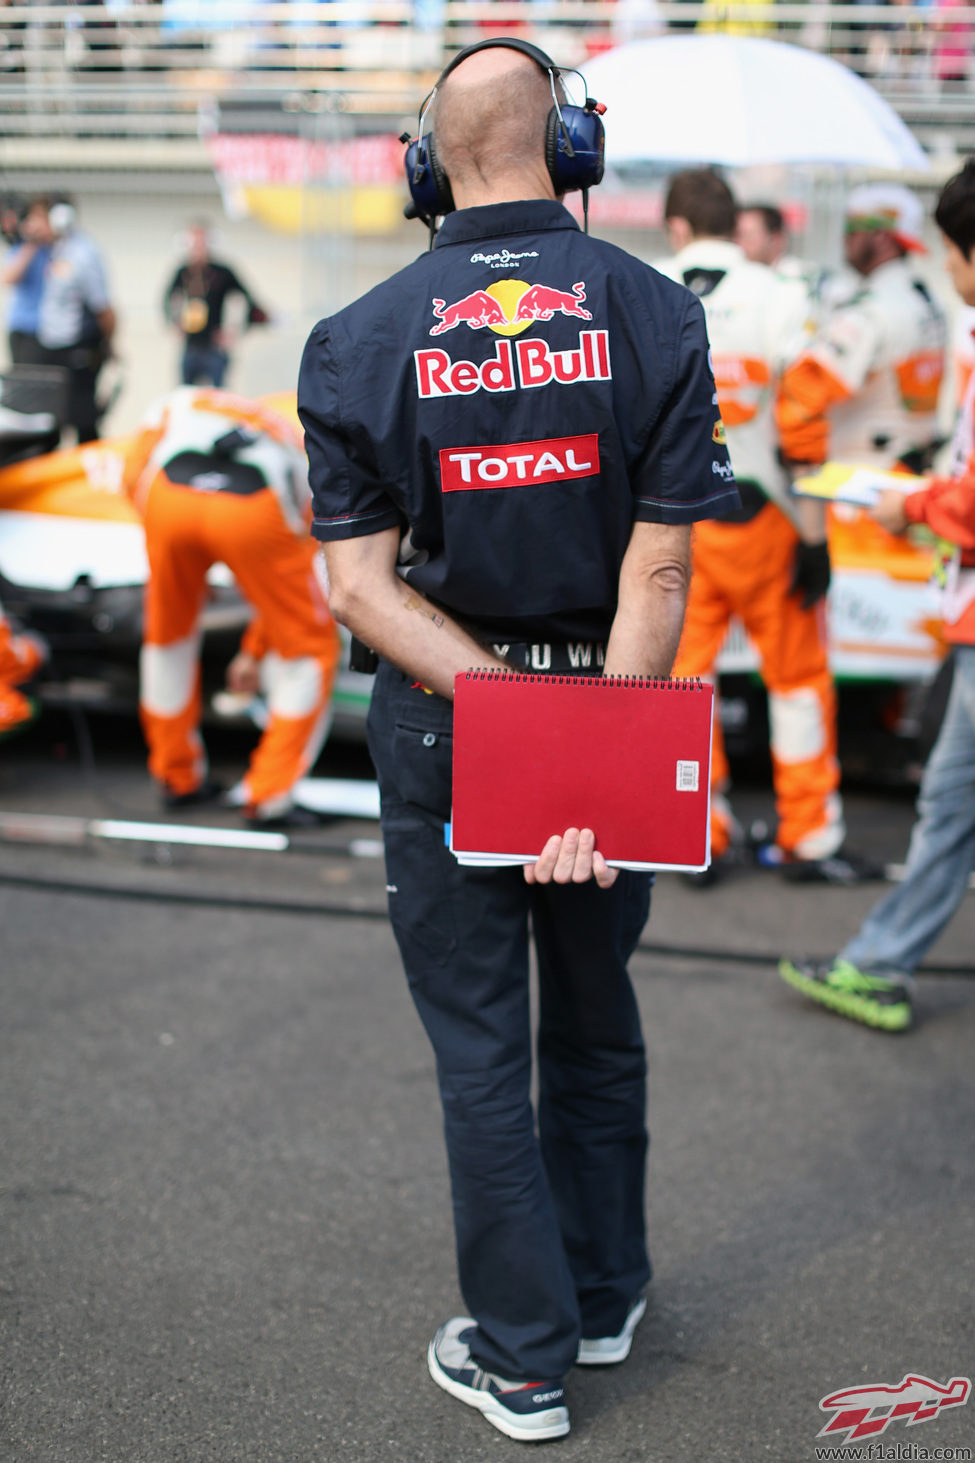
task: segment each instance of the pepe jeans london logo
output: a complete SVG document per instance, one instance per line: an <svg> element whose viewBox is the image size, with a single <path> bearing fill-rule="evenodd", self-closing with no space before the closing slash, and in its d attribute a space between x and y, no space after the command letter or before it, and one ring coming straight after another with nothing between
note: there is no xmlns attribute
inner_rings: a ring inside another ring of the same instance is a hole
<svg viewBox="0 0 975 1463"><path fill-rule="evenodd" d="M536 251L511 252L506 248L492 254L476 253L471 256L470 262L488 264L492 269L509 268L521 268L520 261L524 259L534 259L540 257Z"/></svg>
<svg viewBox="0 0 975 1463"><path fill-rule="evenodd" d="M819 1401L820 1411L834 1414L817 1435L842 1442L842 1450L817 1449L819 1456L854 1457L862 1454L846 1451L847 1445L880 1436L896 1421L910 1427L933 1420L948 1410L967 1404L972 1384L970 1378L956 1377L942 1385L917 1374L909 1374L897 1385L876 1384L853 1387L831 1393ZM875 1457L923 1457L925 1453L915 1452L910 1445L903 1454L880 1449L861 1455ZM930 1453L931 1457L972 1457L969 1449L944 1449Z"/></svg>

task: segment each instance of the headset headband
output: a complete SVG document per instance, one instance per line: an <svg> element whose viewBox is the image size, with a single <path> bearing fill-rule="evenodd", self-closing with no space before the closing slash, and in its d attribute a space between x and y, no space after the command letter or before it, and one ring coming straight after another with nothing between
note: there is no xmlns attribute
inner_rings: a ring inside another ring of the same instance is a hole
<svg viewBox="0 0 975 1463"><path fill-rule="evenodd" d="M408 145L404 159L411 200L404 211L407 217L418 217L428 224L433 235L436 218L453 211L455 206L448 177L438 158L432 131L424 134L423 124L441 84L462 62L478 51L498 47L517 51L534 61L550 78L553 103L546 122L545 155L547 169L557 196L576 189L583 192L584 212L588 220L588 190L602 181L604 162L604 132L600 114L606 109L587 95L582 108L560 101L556 83L562 72L541 48L515 37L491 37L462 49L450 60L421 106L416 139L405 133L400 140Z"/></svg>
<svg viewBox="0 0 975 1463"><path fill-rule="evenodd" d="M559 69L548 55L540 47L516 37L492 37L472 44L459 51L448 63L441 73L435 86L435 90L456 67L473 54L479 51L497 47L518 51L532 59L544 70L558 74Z"/></svg>

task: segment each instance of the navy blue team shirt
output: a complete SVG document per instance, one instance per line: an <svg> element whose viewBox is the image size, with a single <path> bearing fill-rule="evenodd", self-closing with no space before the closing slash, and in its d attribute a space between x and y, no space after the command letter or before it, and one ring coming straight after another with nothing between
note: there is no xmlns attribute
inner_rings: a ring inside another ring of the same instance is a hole
<svg viewBox="0 0 975 1463"><path fill-rule="evenodd" d="M634 521L679 525L722 515L739 504L716 401L703 308L692 293L613 245L584 235L568 211L556 201L532 200L466 209L447 216L431 251L313 330L304 351L297 396L310 465L315 537L327 542L399 527L401 574L483 640L606 640L616 608L620 568Z"/></svg>

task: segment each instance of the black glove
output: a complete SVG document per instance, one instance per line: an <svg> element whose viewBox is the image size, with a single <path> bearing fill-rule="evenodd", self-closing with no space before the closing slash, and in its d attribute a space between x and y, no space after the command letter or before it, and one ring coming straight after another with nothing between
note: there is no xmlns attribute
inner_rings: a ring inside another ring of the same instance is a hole
<svg viewBox="0 0 975 1463"><path fill-rule="evenodd" d="M828 542L824 541L811 545L800 540L797 546L794 564L794 570L790 593L801 594L801 608L808 611L826 594L830 586L831 574Z"/></svg>

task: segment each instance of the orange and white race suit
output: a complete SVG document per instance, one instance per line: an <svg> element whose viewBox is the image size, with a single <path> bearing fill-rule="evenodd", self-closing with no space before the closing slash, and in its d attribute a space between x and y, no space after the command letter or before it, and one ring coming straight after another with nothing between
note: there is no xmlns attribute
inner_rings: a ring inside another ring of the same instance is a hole
<svg viewBox="0 0 975 1463"><path fill-rule="evenodd" d="M688 287L701 298L705 311L718 401L737 482L754 482L766 496L792 515L788 478L777 458L777 441L774 417L777 387L785 369L803 349L809 338L809 291L805 280L797 276L789 280L767 266L747 259L739 246L725 239L697 239L670 259L655 263L655 267Z"/></svg>
<svg viewBox="0 0 975 1463"><path fill-rule="evenodd" d="M25 725L33 719L34 709L30 700L17 688L34 677L44 663L46 655L39 641L32 636L14 633L0 605L0 736Z"/></svg>
<svg viewBox="0 0 975 1463"><path fill-rule="evenodd" d="M783 449L790 462L819 464L828 458L887 468L910 450L929 446L938 436L937 406L946 364L947 325L942 309L906 259L894 259L880 266L864 279L859 293L831 312L803 353L784 374L777 415Z"/></svg>
<svg viewBox="0 0 975 1463"><path fill-rule="evenodd" d="M739 247L725 240L699 239L662 267L701 296L707 319L721 419L745 510L736 521L705 521L695 526L693 573L674 675L715 678L715 663L733 617L741 621L755 646L769 701L770 740L780 848L797 858L820 859L833 854L845 838L836 750L836 701L828 662L823 602L805 611L791 589L798 542L786 473L778 460L774 402L782 375L807 341L808 289L801 279L786 280L766 266L747 261ZM712 758L712 854L721 857L737 828L728 799L730 777L716 702Z"/></svg>
<svg viewBox="0 0 975 1463"><path fill-rule="evenodd" d="M955 546L946 563L942 607L944 637L953 644L975 644L975 370L969 376L950 451L947 476L933 476L925 488L905 497L904 508L909 522L924 524L947 543Z"/></svg>
<svg viewBox="0 0 975 1463"><path fill-rule="evenodd" d="M258 660L270 718L253 754L240 791L246 811L257 819L278 817L292 805L294 785L314 763L328 730L330 697L339 654L338 632L328 608L317 547L308 532L310 508L306 461L295 428L285 418L258 404L225 392L184 388L166 397L150 411L127 456L125 484L144 520L149 568L140 669L140 714L149 749L149 771L169 792L178 796L196 791L207 775L206 753L198 730L201 712L200 623L211 565L225 563L256 614L241 646Z"/></svg>

